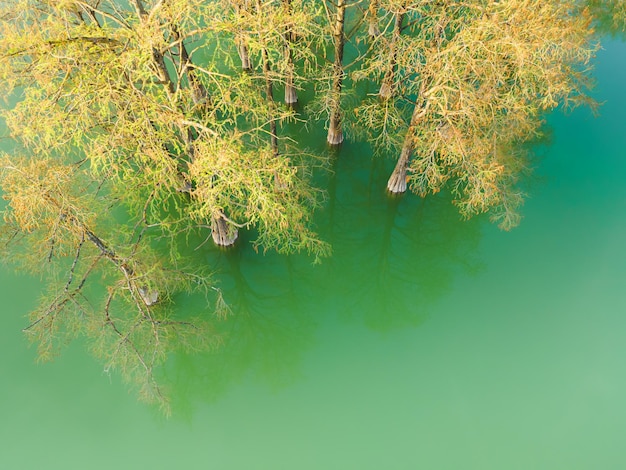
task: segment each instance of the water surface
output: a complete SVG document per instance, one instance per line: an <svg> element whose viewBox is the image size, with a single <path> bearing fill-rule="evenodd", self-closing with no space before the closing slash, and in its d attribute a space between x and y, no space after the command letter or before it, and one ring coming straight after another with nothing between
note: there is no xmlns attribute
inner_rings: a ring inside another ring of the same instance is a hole
<svg viewBox="0 0 626 470"><path fill-rule="evenodd" d="M225 254L209 247L199 254L215 267L235 315L220 327L228 339L221 353L171 359L163 374L173 396L173 418L165 419L156 410L137 402L115 375L107 376L80 343L70 345L56 362L37 366L20 330L27 323L23 316L35 305L41 286L37 279L0 271L0 294L3 298L0 331L0 469L54 469L327 469L574 470L626 468L623 444L626 433L626 242L626 91L626 44L607 40L597 59L597 100L605 101L598 119L582 108L567 116L557 113L549 117L550 143L537 149L541 155L520 228L505 234L482 219L462 222L444 194L423 200L411 195L393 201L381 190L390 161L370 160L364 148L346 143L329 181L330 201L318 218L318 228L334 245L334 257L315 267L308 258L257 254L246 245ZM180 299L180 309L199 309L195 301Z"/></svg>

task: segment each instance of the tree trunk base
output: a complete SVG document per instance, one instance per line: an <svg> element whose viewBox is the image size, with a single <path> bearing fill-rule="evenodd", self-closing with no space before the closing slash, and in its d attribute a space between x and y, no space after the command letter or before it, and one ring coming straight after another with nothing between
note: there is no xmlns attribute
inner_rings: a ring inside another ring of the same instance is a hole
<svg viewBox="0 0 626 470"><path fill-rule="evenodd" d="M278 172L274 171L274 187L276 191L284 191L288 189L288 184L281 177Z"/></svg>
<svg viewBox="0 0 626 470"><path fill-rule="evenodd" d="M378 24L377 20L373 21L369 21L368 31L368 35L371 39L375 39L377 37L381 34Z"/></svg>
<svg viewBox="0 0 626 470"><path fill-rule="evenodd" d="M237 228L230 224L223 216L219 215L220 216L214 216L211 223L211 229L212 237L216 245L226 247L234 245L238 237L238 232Z"/></svg>
<svg viewBox="0 0 626 470"><path fill-rule="evenodd" d="M139 287L138 291L143 301L146 305L147 306L151 306L157 303L158 301L158 291L154 290L150 291L148 291L148 289L144 287Z"/></svg>
<svg viewBox="0 0 626 470"><path fill-rule="evenodd" d="M294 86L288 83L285 87L285 98L284 100L287 105L293 105L297 103L298 101L297 92Z"/></svg>
<svg viewBox="0 0 626 470"><path fill-rule="evenodd" d="M392 96L392 88L391 84L383 82L379 91L379 97L383 100L387 100L391 98Z"/></svg>
<svg viewBox="0 0 626 470"><path fill-rule="evenodd" d="M245 71L251 71L252 69L252 63L249 54L247 46L242 44L238 48L238 52L241 62L242 69Z"/></svg>
<svg viewBox="0 0 626 470"><path fill-rule="evenodd" d="M342 143L344 139L344 136L342 131L341 128L337 128L336 126L331 125L329 128L327 136L327 142L331 145L338 145Z"/></svg>

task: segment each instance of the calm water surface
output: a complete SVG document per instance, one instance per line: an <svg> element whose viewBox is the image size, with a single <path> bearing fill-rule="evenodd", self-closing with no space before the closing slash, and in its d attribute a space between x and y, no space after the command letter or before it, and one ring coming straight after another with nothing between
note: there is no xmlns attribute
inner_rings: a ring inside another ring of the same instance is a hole
<svg viewBox="0 0 626 470"><path fill-rule="evenodd" d="M597 62L597 99L605 102L597 119L586 110L550 116L551 142L543 147L521 227L504 234L484 220L461 221L445 197L387 199L381 190L390 162L369 161L364 149L345 144L330 182L330 201L318 220L319 230L335 245L333 258L314 268L307 258L256 254L246 246L225 254L209 248L202 255L221 272L221 283L236 315L220 327L228 340L220 354L172 358L163 374L173 393L173 417L165 420L156 410L137 402L115 375L108 377L78 342L69 346L55 363L38 365L20 330L27 323L23 315L36 304L41 285L36 279L0 271L1 318L0 331L0 469L291 469L574 470L626 468L626 188L626 44L607 40ZM180 309L197 310L195 302L181 299Z"/></svg>

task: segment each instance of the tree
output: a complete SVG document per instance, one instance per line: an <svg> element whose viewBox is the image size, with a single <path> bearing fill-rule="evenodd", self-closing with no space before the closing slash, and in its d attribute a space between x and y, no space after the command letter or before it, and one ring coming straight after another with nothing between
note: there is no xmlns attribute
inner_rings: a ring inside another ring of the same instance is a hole
<svg viewBox="0 0 626 470"><path fill-rule="evenodd" d="M584 94L589 84L585 73L596 46L591 41L590 17L584 12L574 15L575 4L569 2L511 1L507 2L414 2L402 4L412 14L410 32L400 38L397 11L390 11L396 18L391 40L393 54L391 64L378 55L366 60L357 78L384 75L381 90L391 88L391 76L396 89L393 107L387 103L366 103L359 108L362 123L378 136L373 141L387 148L400 147L400 157L388 183L389 192L402 193L409 187L420 195L437 192L449 184L462 214L466 216L489 211L502 228L508 229L520 222L517 209L523 198L515 185L523 160L518 157L516 144L538 134L542 114L563 103L567 106L589 101ZM401 144L395 135L402 135Z"/></svg>
<svg viewBox="0 0 626 470"><path fill-rule="evenodd" d="M5 212L5 226L2 234L3 242L22 248L21 253L13 251L12 256L19 256L32 267L43 264L62 263L59 276L52 279L40 307L31 313L29 325L24 329L38 345L40 359L50 360L66 340L82 335L89 339L94 353L104 361L106 370L119 370L128 381L139 388L140 396L167 409L167 398L155 377L155 371L170 351L181 349L195 350L216 346L219 342L206 318L175 318L163 304L178 290L209 292L212 288L207 273L177 265L163 258L150 246L141 242L143 229L138 226L131 233L106 231L107 239L99 232L104 219L97 214L107 213L107 201L93 193L98 182L84 178L79 164L67 165L43 159L3 160L1 181L12 210ZM218 313L223 307L218 290L215 299ZM106 290L98 286L101 279L106 279ZM92 302L101 298L101 305L95 309Z"/></svg>

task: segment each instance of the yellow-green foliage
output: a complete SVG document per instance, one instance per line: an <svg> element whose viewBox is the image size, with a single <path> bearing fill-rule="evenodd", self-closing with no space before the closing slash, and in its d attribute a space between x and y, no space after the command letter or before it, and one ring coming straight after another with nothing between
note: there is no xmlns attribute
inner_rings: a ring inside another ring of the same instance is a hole
<svg viewBox="0 0 626 470"><path fill-rule="evenodd" d="M21 145L20 155L3 155L0 182L8 205L4 213L3 237L32 269L55 266L42 307L33 312L27 331L39 343L41 358L49 358L66 339L81 333L91 339L94 353L140 388L147 399L167 402L155 380L155 369L172 349L183 346L194 348L216 344L206 320L174 319L168 303L177 292L202 291L214 298L218 314L224 309L220 295L203 267L187 263L180 254L187 248L178 244L210 224L212 215L226 214L235 226L256 226L260 235L255 244L287 253L304 249L318 258L329 250L308 227L312 211L320 199L319 191L310 186L306 155L296 149L293 158L270 153L264 127L268 119L279 121L294 116L291 111L271 108L259 92L254 77L225 72L220 60L202 63L193 57L220 53L224 57L231 51L216 49L212 40L227 33L223 30L231 12L214 2L170 0L166 2L62 1L13 0L0 5L0 80L3 93L17 95L17 103L3 112L12 137ZM204 103L195 102L191 81L208 95ZM276 38L263 37L275 58L282 44L268 44L283 35L276 33ZM193 63L183 62L182 44ZM303 24L303 12L289 20ZM297 58L310 61L311 51Z"/></svg>
<svg viewBox="0 0 626 470"><path fill-rule="evenodd" d="M561 104L567 107L590 101L585 95L589 85L588 65L597 47L587 11L575 11L576 3L569 1L512 0L505 2L482 1L464 2L380 2L391 17L401 11L407 16L407 28L399 38L390 36L391 19L387 20L387 33L380 36L372 47L373 53L354 74L356 79L381 76L389 70L390 64L385 52L395 40L396 58L393 103L367 101L357 109L357 116L372 132L374 141L397 153L399 145L412 145L414 156L409 168L410 189L422 195L441 190L447 183L451 183L461 212L464 216L490 211L503 229L511 228L520 220L515 208L523 201L515 183L523 162L508 155L514 144L537 136L543 114ZM414 105L407 107L406 98L416 101L420 117L418 126L406 128ZM395 136L399 131L406 137L401 142ZM398 118L398 112L406 117L404 121Z"/></svg>
<svg viewBox="0 0 626 470"><path fill-rule="evenodd" d="M128 243L115 227L92 189L93 185L80 165L67 165L45 158L10 158L5 155L0 162L0 182L9 204L4 213L4 242L14 245L10 255L22 255L26 266L32 268L54 263L57 269L49 279L48 291L42 299L41 306L30 314L30 324L25 330L37 344L40 358L44 360L52 358L66 341L81 335L90 338L93 352L105 362L107 369L118 369L134 385L139 387L144 398L166 407L168 401L154 378L154 369L163 362L168 351L181 348L195 349L214 346L220 339L211 334L207 319L174 319L165 302L176 292L200 290L208 293L210 278L196 269L170 266L148 244ZM161 305L147 305L142 295L156 291ZM17 244L24 246L23 254L19 252ZM106 240L100 233L107 233Z"/></svg>
<svg viewBox="0 0 626 470"><path fill-rule="evenodd" d="M330 254L330 247L312 230L312 212L324 202L324 191L311 183L316 168L324 168L327 155L306 150L299 139L306 126L324 126L322 115L345 107L348 94L359 100L350 126L392 157L409 148L412 157L408 165L409 188L423 196L448 188L464 216L487 212L506 230L518 223L523 194L517 183L526 163L519 144L538 135L543 114L556 107L587 102L588 65L597 47L593 39L592 17L609 14L616 26L624 22L626 8L621 0L609 3L577 0L439 1L380 0L375 17L362 2L347 2L347 64L334 63L334 6L327 0L8 0L0 2L0 92L14 101L1 113L18 150L0 158L0 185L7 201L1 234L7 259L21 258L30 269L50 272L49 289L26 329L38 343L43 359L52 356L62 342L82 334L109 369L117 369L149 399L167 403L155 377L155 370L176 347L209 348L220 342L211 332L209 319L175 318L169 305L177 294L197 290L212 298L219 313L225 310L221 296L202 266L185 256L198 233L205 238L216 220L258 234L253 247L283 253L308 252L314 261ZM308 124L296 111L279 103L286 83L301 91L316 90L319 111ZM366 81L371 92L386 79L390 93L372 97L353 84ZM376 18L380 34L367 40L367 23ZM251 57L251 70L242 73L238 53ZM342 91L332 88L343 80Z"/></svg>

